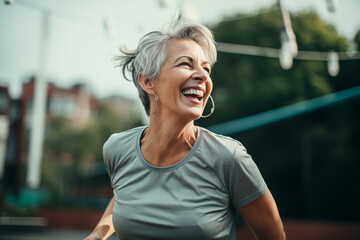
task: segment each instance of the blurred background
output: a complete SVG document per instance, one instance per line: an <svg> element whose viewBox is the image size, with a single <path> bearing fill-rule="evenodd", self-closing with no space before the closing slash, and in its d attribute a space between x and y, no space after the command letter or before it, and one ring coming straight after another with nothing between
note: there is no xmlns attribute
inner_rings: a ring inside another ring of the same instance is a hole
<svg viewBox="0 0 360 240"><path fill-rule="evenodd" d="M213 31L217 42L218 60L211 73L214 84L213 96L216 106L215 112L210 118L197 120L196 124L240 140L246 147L261 171L277 203L289 239L360 239L360 233L360 97L360 0L339 1L333 0L255 0L251 1L161 0L106 1L94 0L64 1L46 0L2 0L0 7L0 239L83 239L96 224L112 195L112 191L102 158L102 145L112 133L147 124L147 119L132 84L124 79L112 60L118 53L118 47L135 48L141 36L148 32L163 27L178 12L183 16L203 23ZM239 217L238 239L254 239Z"/></svg>

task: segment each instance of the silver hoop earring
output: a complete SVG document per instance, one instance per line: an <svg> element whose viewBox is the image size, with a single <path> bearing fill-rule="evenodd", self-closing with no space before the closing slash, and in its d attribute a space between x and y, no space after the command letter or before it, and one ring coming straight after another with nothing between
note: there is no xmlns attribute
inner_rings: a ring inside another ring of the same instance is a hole
<svg viewBox="0 0 360 240"><path fill-rule="evenodd" d="M202 118L206 118L213 114L214 110L215 110L215 106L213 98L212 98L210 94L209 97L211 101L212 105L211 110L209 114L204 116L203 115L201 116Z"/></svg>
<svg viewBox="0 0 360 240"><path fill-rule="evenodd" d="M150 114L154 114L156 112L158 105L158 99L159 99L158 95L157 95L152 91L149 89L147 90L149 91L154 95L156 103L156 105L154 111Z"/></svg>

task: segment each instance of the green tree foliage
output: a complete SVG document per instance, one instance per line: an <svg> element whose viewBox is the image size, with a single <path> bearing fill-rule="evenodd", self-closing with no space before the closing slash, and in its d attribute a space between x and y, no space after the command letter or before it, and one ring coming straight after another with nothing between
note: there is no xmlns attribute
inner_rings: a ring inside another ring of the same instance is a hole
<svg viewBox="0 0 360 240"><path fill-rule="evenodd" d="M46 187L51 190L53 198L53 203L63 204L70 195L76 196L81 191L93 196L100 195L95 191L99 191L102 195L102 189L110 189L109 179L106 173L105 167L103 163L102 146L111 134L125 130L140 125L140 119L136 116L125 117L121 116L108 106L104 105L99 110L95 117L84 126L80 128L72 126L68 120L63 118L56 118L49 123L46 129L43 168L43 181ZM91 189L91 194L88 193L87 189Z"/></svg>
<svg viewBox="0 0 360 240"><path fill-rule="evenodd" d="M360 192L359 188L360 180L358 172L360 168L359 139L360 130L359 126L360 118L358 108L360 100L354 100L312 113L237 134L232 136L242 141L258 165L277 201L281 214L285 217L359 220L360 212ZM206 126L247 116L332 93L359 85L360 73L359 60L344 61L340 62L340 73L336 78L328 75L326 62L295 60L292 69L284 70L280 67L279 59L249 56L218 52L218 60L211 74L214 84L213 96L216 104L216 111L211 118L199 120L197 124ZM212 27L217 42L231 43L276 48L280 48L279 28L282 22L281 12L273 12L234 21L223 21ZM297 40L299 50L316 51L347 51L348 41L337 33L335 28L321 20L313 10L292 14L292 24ZM354 39L360 45L360 31Z"/></svg>
<svg viewBox="0 0 360 240"><path fill-rule="evenodd" d="M249 115L270 109L316 97L332 92L334 88L329 84L326 63L322 62L294 60L294 65L289 71L284 71L280 66L278 59L239 55L219 52L218 61L213 70L212 76L214 83L214 97L217 101L217 117L208 120L207 125ZM221 22L212 28L217 42L222 42L276 48L280 48L279 31L282 21L280 12L273 12L255 17L232 21ZM314 11L299 13L292 18L294 30L300 50L327 51L331 50L340 51L345 51L347 47L347 41L336 33L334 27L324 24Z"/></svg>

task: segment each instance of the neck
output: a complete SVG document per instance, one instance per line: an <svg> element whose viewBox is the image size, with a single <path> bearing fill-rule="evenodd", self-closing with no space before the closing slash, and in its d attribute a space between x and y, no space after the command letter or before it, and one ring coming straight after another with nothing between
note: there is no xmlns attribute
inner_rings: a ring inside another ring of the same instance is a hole
<svg viewBox="0 0 360 240"><path fill-rule="evenodd" d="M144 135L141 141L141 149L146 160L151 164L157 166L169 166L179 161L190 151L196 140L196 135L197 131L193 121L187 122L183 122L177 117L163 117L159 114L156 113L150 116L149 128L145 130Z"/></svg>

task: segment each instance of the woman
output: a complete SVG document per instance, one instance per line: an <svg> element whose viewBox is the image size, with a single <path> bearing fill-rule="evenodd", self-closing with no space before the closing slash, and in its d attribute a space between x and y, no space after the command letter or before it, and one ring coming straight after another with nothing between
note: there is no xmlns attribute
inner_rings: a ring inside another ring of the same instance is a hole
<svg viewBox="0 0 360 240"><path fill-rule="evenodd" d="M97 226L87 239L105 239L115 231L119 239L236 239L235 218L235 210L239 212L252 230L255 236L261 239L285 239L281 220L274 200L255 164L242 145L236 140L213 133L203 128L194 125L194 120L202 117L204 108L210 97L213 86L210 76L211 68L216 60L216 50L212 34L206 27L185 19L173 21L168 30L151 32L143 37L135 51L121 50L124 55L117 58L125 76L126 69L131 72L133 81L139 92L140 98L150 119L148 127L140 127L112 135L104 145L104 160L114 191L114 195Z"/></svg>

